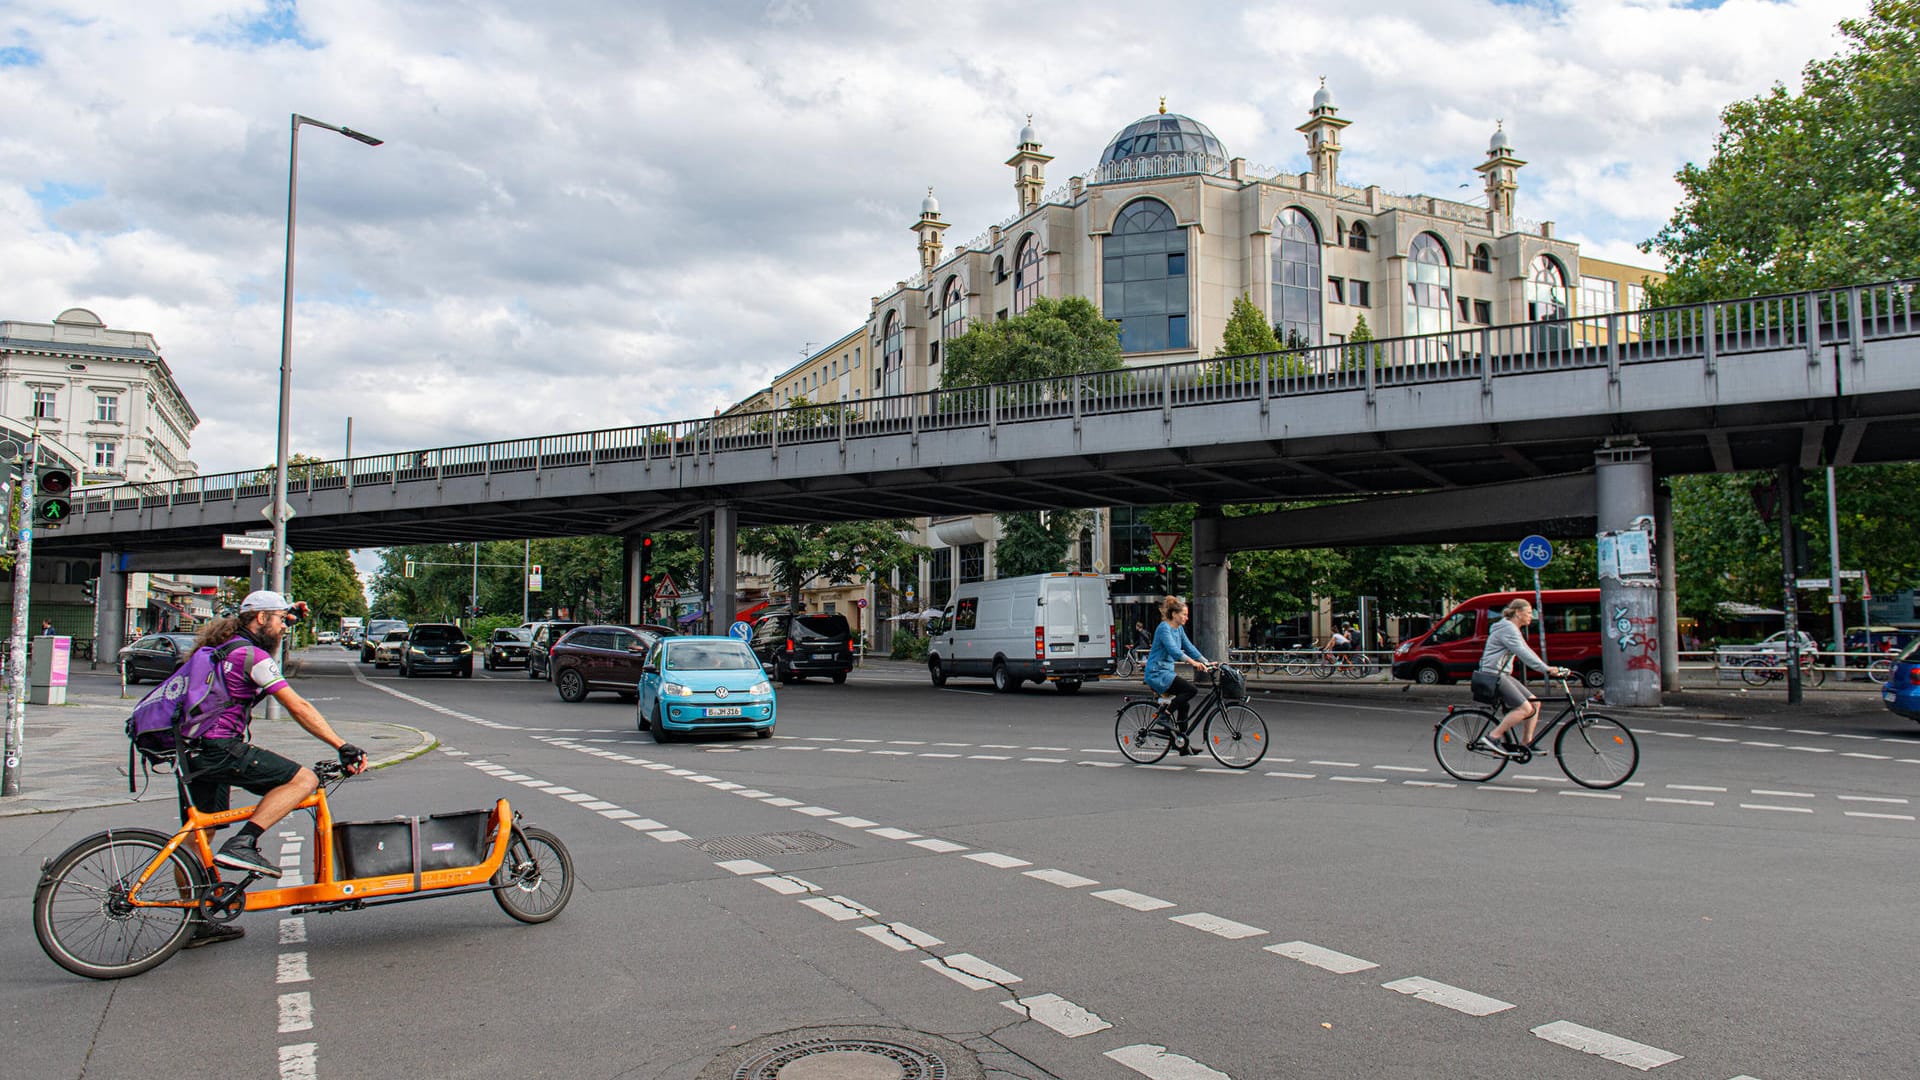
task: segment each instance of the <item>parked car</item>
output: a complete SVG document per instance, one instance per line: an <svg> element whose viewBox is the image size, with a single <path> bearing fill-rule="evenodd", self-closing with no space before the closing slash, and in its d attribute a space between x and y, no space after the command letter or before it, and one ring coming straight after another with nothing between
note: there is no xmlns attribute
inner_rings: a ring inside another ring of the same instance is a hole
<svg viewBox="0 0 1920 1080"><path fill-rule="evenodd" d="M118 655L127 685L136 684L145 679L157 682L169 676L193 653L195 638L193 634L163 633L143 636L122 648Z"/></svg>
<svg viewBox="0 0 1920 1080"><path fill-rule="evenodd" d="M1721 645L1716 648L1716 664L1722 668L1738 668L1759 656L1767 656L1783 660L1788 650L1788 634L1783 630L1774 633L1756 643ZM1802 657L1820 652L1821 647L1813 637L1804 631L1796 631L1799 637L1799 651Z"/></svg>
<svg viewBox="0 0 1920 1080"><path fill-rule="evenodd" d="M360 663L376 662L375 653L379 645L384 642L393 630L405 631L408 625L404 620L392 619L373 619L366 626L364 635L360 640Z"/></svg>
<svg viewBox="0 0 1920 1080"><path fill-rule="evenodd" d="M447 623L423 623L413 627L407 634L404 648L401 652L399 664L402 677L409 678L428 673L444 673L470 679L473 672L472 648L463 630L458 625Z"/></svg>
<svg viewBox="0 0 1920 1080"><path fill-rule="evenodd" d="M1114 673L1116 660L1112 611L1107 580L1099 574L1060 572L962 584L955 593L942 629L929 642L928 667L934 686L941 686L953 675L988 676L996 691L1015 691L1024 681L1053 682L1061 693L1077 692L1084 682Z"/></svg>
<svg viewBox="0 0 1920 1080"><path fill-rule="evenodd" d="M1848 628L1846 632L1846 647L1849 652L1870 654L1876 656L1886 652L1899 652L1920 638L1920 628L1876 625L1863 627L1857 626Z"/></svg>
<svg viewBox="0 0 1920 1080"><path fill-rule="evenodd" d="M552 672L551 678L562 700L571 703L582 701L593 691L614 691L625 701L635 701L636 688L647 651L663 636L643 629L616 625L588 625L571 630L551 647L547 659Z"/></svg>
<svg viewBox="0 0 1920 1080"><path fill-rule="evenodd" d="M532 623L528 652L527 675L528 679L551 678L548 656L550 649L562 636L584 624L577 622L554 621Z"/></svg>
<svg viewBox="0 0 1920 1080"><path fill-rule="evenodd" d="M509 667L526 667L528 663L528 650L531 634L527 629L502 627L494 631L483 656L483 667L489 671Z"/></svg>
<svg viewBox="0 0 1920 1080"><path fill-rule="evenodd" d="M1897 658L1887 682L1882 686L1882 699L1887 708L1897 715L1920 721L1920 640L1912 644Z"/></svg>
<svg viewBox="0 0 1920 1080"><path fill-rule="evenodd" d="M845 616L824 613L804 614L778 613L762 617L754 625L750 641L751 649L765 667L782 683L797 682L814 675L830 676L836 684L844 683L853 666L851 631Z"/></svg>
<svg viewBox="0 0 1920 1080"><path fill-rule="evenodd" d="M337 632L331 631L321 631L316 634L316 643L322 645L328 645L337 644L339 640L339 636Z"/></svg>
<svg viewBox="0 0 1920 1080"><path fill-rule="evenodd" d="M1435 627L1400 644L1393 655L1392 676L1428 685L1452 682L1469 676L1479 663L1492 624L1512 599L1534 600L1533 591L1484 594L1457 605ZM1540 598L1545 610L1526 634L1528 645L1540 652L1540 634L1545 633L1544 657L1550 664L1573 669L1590 688L1603 685L1599 589L1561 589L1544 591Z"/></svg>
<svg viewBox="0 0 1920 1080"><path fill-rule="evenodd" d="M379 642L372 647L371 660L375 668L383 668L397 665L406 647L408 630L404 628L389 630Z"/></svg>
<svg viewBox="0 0 1920 1080"><path fill-rule="evenodd" d="M773 687L765 674L758 657L747 644L731 637L687 636L657 639L646 656L638 686L636 721L638 729L651 731L656 742L666 743L681 733L719 734L751 732L759 738L771 738L775 729L777 704Z"/></svg>

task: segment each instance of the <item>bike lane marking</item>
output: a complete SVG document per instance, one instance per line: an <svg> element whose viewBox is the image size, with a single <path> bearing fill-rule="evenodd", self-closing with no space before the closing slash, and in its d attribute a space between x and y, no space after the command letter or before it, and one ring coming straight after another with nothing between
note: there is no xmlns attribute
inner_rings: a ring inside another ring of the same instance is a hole
<svg viewBox="0 0 1920 1080"><path fill-rule="evenodd" d="M1472 1016L1483 1017L1515 1008L1515 1004L1418 976L1414 976L1381 984L1384 988Z"/></svg>
<svg viewBox="0 0 1920 1080"><path fill-rule="evenodd" d="M277 1073L281 1080L318 1080L317 1042L280 1044L276 1050ZM313 1030L313 1012L311 991L282 992L277 998L277 1034L292 1034ZM307 950L282 948L276 955L275 984L285 986L311 982ZM277 834L282 841L279 863L285 869L279 885L287 887L304 883L300 868L304 841L299 831L283 830ZM278 920L277 946L304 945L308 938L305 916L293 916Z"/></svg>
<svg viewBox="0 0 1920 1080"><path fill-rule="evenodd" d="M1647 1071L1682 1059L1682 1055L1564 1020L1559 1020L1533 1028L1532 1033L1543 1040L1607 1059L1643 1071Z"/></svg>

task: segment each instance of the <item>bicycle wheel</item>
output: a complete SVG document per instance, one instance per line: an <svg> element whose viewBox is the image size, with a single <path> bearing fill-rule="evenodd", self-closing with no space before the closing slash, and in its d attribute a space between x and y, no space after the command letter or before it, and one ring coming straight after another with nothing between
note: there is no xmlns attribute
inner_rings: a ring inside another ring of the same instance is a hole
<svg viewBox="0 0 1920 1080"><path fill-rule="evenodd" d="M1287 675L1295 677L1304 677L1310 669L1309 661L1304 657L1296 653L1287 656L1284 666L1284 670Z"/></svg>
<svg viewBox="0 0 1920 1080"><path fill-rule="evenodd" d="M551 832L535 826L515 826L506 856L492 880L494 895L501 908L514 919L527 923L543 923L557 916L569 900L574 882L570 855L560 840Z"/></svg>
<svg viewBox="0 0 1920 1080"><path fill-rule="evenodd" d="M1264 721L1255 710L1244 704L1230 704L1207 720L1204 734L1209 752L1223 766L1234 769L1247 769L1264 758L1268 743L1268 730Z"/></svg>
<svg viewBox="0 0 1920 1080"><path fill-rule="evenodd" d="M1149 702L1134 702L1124 707L1117 715L1115 725L1116 742L1122 754L1135 763L1146 764L1156 763L1167 755L1172 745L1172 734L1167 724L1157 719L1157 708Z"/></svg>
<svg viewBox="0 0 1920 1080"><path fill-rule="evenodd" d="M1311 669L1311 673L1315 678L1322 679L1330 678L1334 671L1334 664L1322 657L1314 663Z"/></svg>
<svg viewBox="0 0 1920 1080"><path fill-rule="evenodd" d="M1497 776L1506 766L1508 759L1497 753L1469 749L1469 744L1497 723L1492 713L1477 709L1457 709L1435 727L1434 746L1436 760L1448 774L1460 780L1471 782L1485 782Z"/></svg>
<svg viewBox="0 0 1920 1080"><path fill-rule="evenodd" d="M1872 661L1868 666L1867 673L1871 681L1877 684L1884 684L1890 679L1894 662L1886 657Z"/></svg>
<svg viewBox="0 0 1920 1080"><path fill-rule="evenodd" d="M1349 660L1343 667L1342 674L1349 679L1357 680L1362 679L1372 674L1370 666L1366 661Z"/></svg>
<svg viewBox="0 0 1920 1080"><path fill-rule="evenodd" d="M1817 688L1824 684L1827 674L1826 668L1816 663L1802 663L1802 679L1803 685Z"/></svg>
<svg viewBox="0 0 1920 1080"><path fill-rule="evenodd" d="M1569 721L1556 736L1554 750L1562 769L1570 779L1584 787L1602 790L1614 788L1628 780L1637 768L1638 757L1637 742L1629 729L1617 720L1588 712L1583 718Z"/></svg>
<svg viewBox="0 0 1920 1080"><path fill-rule="evenodd" d="M152 907L130 905L126 896L142 873L165 848L171 837L149 829L113 830L84 839L59 856L45 873L34 897L34 930L41 947L56 964L75 974L96 979L115 979L140 974L164 962L182 947L193 925L194 906ZM138 899L155 903L195 902L204 880L201 866L178 849L141 886Z"/></svg>
<svg viewBox="0 0 1920 1080"><path fill-rule="evenodd" d="M1766 658L1756 658L1746 661L1740 668L1741 679L1750 686L1760 687L1780 677L1785 670Z"/></svg>

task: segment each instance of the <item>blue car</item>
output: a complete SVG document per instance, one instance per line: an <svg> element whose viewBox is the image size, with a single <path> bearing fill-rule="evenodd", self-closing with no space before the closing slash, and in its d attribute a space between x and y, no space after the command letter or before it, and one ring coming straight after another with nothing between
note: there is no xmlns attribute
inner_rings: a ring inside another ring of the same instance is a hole
<svg viewBox="0 0 1920 1080"><path fill-rule="evenodd" d="M637 728L651 731L656 742L666 743L679 734L751 733L760 738L772 737L776 720L776 703L773 688L749 645L733 637L684 636L659 639L645 658L637 690Z"/></svg>
<svg viewBox="0 0 1920 1080"><path fill-rule="evenodd" d="M1896 714L1920 722L1920 640L1906 648L1895 663L1891 675L1882 688L1883 701L1887 708Z"/></svg>

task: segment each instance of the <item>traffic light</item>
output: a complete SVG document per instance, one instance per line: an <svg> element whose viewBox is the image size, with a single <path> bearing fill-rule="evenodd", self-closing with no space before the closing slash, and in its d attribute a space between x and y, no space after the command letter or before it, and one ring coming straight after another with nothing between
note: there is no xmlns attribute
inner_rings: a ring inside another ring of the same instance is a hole
<svg viewBox="0 0 1920 1080"><path fill-rule="evenodd" d="M96 579L89 579L83 583L84 596L85 602L92 604L96 597Z"/></svg>
<svg viewBox="0 0 1920 1080"><path fill-rule="evenodd" d="M638 570L640 586L640 604L643 611L651 604L653 596L654 578L651 568L654 540L651 535L643 535L639 542L639 563Z"/></svg>
<svg viewBox="0 0 1920 1080"><path fill-rule="evenodd" d="M73 473L65 467L57 465L40 465L37 471L37 488L33 520L42 528L56 528L64 524L70 515L71 505L69 496L73 485Z"/></svg>
<svg viewBox="0 0 1920 1080"><path fill-rule="evenodd" d="M409 559L404 562L404 576L407 578L412 578L416 576L416 564L414 560Z"/></svg>

